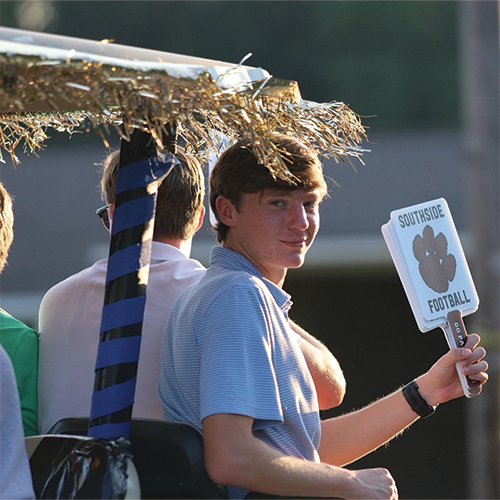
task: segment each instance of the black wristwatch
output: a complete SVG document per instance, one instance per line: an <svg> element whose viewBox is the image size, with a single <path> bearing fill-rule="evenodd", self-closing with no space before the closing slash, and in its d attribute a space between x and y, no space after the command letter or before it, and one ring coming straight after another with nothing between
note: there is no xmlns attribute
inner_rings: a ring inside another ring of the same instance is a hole
<svg viewBox="0 0 500 500"><path fill-rule="evenodd" d="M418 390L418 386L414 380L403 386L402 391L403 395L413 411L419 415L423 419L427 418L435 413L437 406L431 406L423 399Z"/></svg>

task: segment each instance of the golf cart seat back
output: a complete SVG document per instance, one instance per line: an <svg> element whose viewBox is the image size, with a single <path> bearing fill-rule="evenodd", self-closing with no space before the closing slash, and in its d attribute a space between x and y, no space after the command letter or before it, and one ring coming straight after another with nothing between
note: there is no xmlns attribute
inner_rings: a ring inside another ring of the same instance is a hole
<svg viewBox="0 0 500 500"><path fill-rule="evenodd" d="M131 425L130 440L133 459L140 480L141 498L146 499L163 499L174 498L178 499L199 498L214 499L227 497L225 488L211 481L205 469L204 461L202 436L199 430L191 425L158 420L140 419L133 418ZM67 418L59 421L49 430L48 434L79 435L87 435L88 425L88 418Z"/></svg>

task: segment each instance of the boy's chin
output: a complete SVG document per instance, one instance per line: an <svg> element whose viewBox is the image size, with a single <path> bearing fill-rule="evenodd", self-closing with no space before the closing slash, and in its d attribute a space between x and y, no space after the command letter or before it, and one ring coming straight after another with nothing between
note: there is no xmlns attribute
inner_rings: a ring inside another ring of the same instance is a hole
<svg viewBox="0 0 500 500"><path fill-rule="evenodd" d="M289 259L287 269L295 269L299 268L304 264L305 260L305 256L301 256L293 259Z"/></svg>

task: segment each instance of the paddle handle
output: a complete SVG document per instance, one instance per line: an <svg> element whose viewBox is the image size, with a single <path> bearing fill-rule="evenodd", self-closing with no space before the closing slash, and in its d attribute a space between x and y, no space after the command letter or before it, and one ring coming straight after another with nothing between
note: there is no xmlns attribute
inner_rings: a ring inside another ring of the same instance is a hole
<svg viewBox="0 0 500 500"><path fill-rule="evenodd" d="M450 349L458 347L460 348L464 346L467 340L467 333L460 310L453 310L448 313L446 323L444 327L442 327ZM462 386L464 393L467 398L471 398L477 396L480 392L480 386L478 382L470 379L463 374L459 362L457 362L456 367Z"/></svg>

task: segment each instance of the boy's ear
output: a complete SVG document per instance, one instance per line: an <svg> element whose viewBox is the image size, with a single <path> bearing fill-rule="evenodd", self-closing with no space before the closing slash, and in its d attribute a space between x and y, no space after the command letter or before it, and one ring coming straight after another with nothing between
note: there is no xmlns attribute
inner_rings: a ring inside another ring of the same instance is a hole
<svg viewBox="0 0 500 500"><path fill-rule="evenodd" d="M224 224L229 227L233 227L235 224L234 218L237 211L236 208L231 201L224 196L223 195L219 195L215 202L220 221Z"/></svg>
<svg viewBox="0 0 500 500"><path fill-rule="evenodd" d="M198 217L198 221L197 226L195 230L196 233L201 227L202 226L205 214L205 209L203 205L202 204Z"/></svg>

